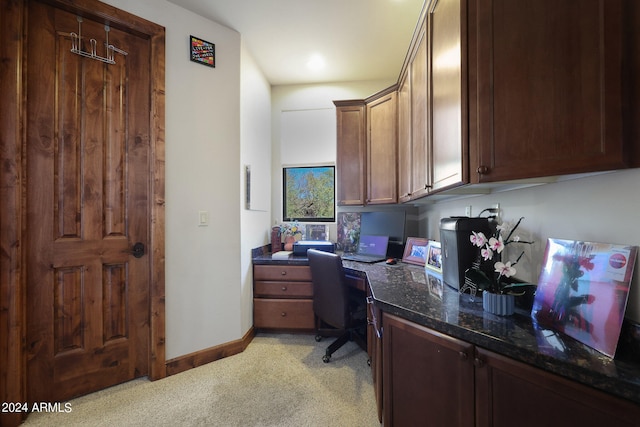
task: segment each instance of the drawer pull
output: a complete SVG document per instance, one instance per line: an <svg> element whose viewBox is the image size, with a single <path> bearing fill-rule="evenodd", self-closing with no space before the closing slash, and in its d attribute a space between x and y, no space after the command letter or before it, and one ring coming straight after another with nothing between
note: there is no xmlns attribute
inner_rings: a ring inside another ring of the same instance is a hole
<svg viewBox="0 0 640 427"><path fill-rule="evenodd" d="M284 291L282 292L287 291L287 287L286 286L282 286L282 291Z"/></svg>
<svg viewBox="0 0 640 427"><path fill-rule="evenodd" d="M282 272L281 270L281 275L284 276L288 273L284 270Z"/></svg>
<svg viewBox="0 0 640 427"><path fill-rule="evenodd" d="M281 315L281 317L286 317L286 312L282 312Z"/></svg>

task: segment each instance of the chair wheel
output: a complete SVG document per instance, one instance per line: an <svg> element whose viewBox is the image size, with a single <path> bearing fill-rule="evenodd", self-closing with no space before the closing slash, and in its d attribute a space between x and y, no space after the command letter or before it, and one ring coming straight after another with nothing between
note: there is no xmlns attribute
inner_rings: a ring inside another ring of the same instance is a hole
<svg viewBox="0 0 640 427"><path fill-rule="evenodd" d="M322 336L318 335L315 336L315 341L318 342L320 342L322 338Z"/></svg>
<svg viewBox="0 0 640 427"><path fill-rule="evenodd" d="M329 363L331 358L330 356L326 355L324 355L322 359L324 363Z"/></svg>

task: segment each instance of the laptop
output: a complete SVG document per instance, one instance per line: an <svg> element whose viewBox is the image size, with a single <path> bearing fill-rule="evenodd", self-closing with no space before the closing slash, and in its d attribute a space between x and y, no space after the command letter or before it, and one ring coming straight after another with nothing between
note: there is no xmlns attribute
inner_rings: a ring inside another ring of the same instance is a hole
<svg viewBox="0 0 640 427"><path fill-rule="evenodd" d="M388 246L389 236L367 235L360 235L359 245L356 253L342 255L342 259L367 263L373 263L385 260Z"/></svg>

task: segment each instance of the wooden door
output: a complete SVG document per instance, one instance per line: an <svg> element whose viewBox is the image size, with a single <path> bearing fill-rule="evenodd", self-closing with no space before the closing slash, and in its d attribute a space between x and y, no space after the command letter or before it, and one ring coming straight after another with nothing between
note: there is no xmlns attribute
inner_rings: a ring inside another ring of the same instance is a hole
<svg viewBox="0 0 640 427"><path fill-rule="evenodd" d="M512 0L482 0L469 3L470 113L470 148L479 151L472 156L472 182L492 182L506 180L608 170L627 167L628 161L621 118L623 114L623 24L625 19L622 0L585 0L578 2L567 0L516 1Z"/></svg>
<svg viewBox="0 0 640 427"><path fill-rule="evenodd" d="M430 35L431 96L432 152L432 183L434 191L453 187L467 181L465 170L467 124L468 118L466 111L467 100L466 71L466 54L465 50L466 30L466 3L459 0L437 0L432 3L429 13Z"/></svg>
<svg viewBox="0 0 640 427"><path fill-rule="evenodd" d="M384 425L389 427L408 426L453 426L457 427L474 425L474 367L472 362L473 345L406 320L383 312L382 328L383 398Z"/></svg>
<svg viewBox="0 0 640 427"><path fill-rule="evenodd" d="M397 114L396 87L392 87L367 100L367 149L367 197L366 204L370 205L377 204L393 204L398 202L397 191Z"/></svg>
<svg viewBox="0 0 640 427"><path fill-rule="evenodd" d="M476 413L476 427L502 427L513 426L516 419L518 427L557 426L579 426L583 427L616 426L637 426L640 418L640 407L634 403L605 393L562 377L501 355L476 347L475 365Z"/></svg>
<svg viewBox="0 0 640 427"><path fill-rule="evenodd" d="M337 182L338 206L361 206L365 204L365 175L366 171L365 156L366 139L365 128L365 106L362 100L354 101L335 101L337 118Z"/></svg>
<svg viewBox="0 0 640 427"><path fill-rule="evenodd" d="M411 114L411 71L408 66L407 72L401 77L398 87L397 99L398 121L398 202L403 203L407 202L411 199L412 181L412 163L413 159L412 148L412 137L411 133L412 129Z"/></svg>
<svg viewBox="0 0 640 427"><path fill-rule="evenodd" d="M27 209L27 398L31 401L59 401L149 374L149 308L150 266L147 252L138 258L130 252L137 241L149 248L150 136L150 40L110 27L109 43L127 52L127 56L116 53L113 65L72 53L70 32L79 33L77 15L33 1L28 12L27 123L26 147ZM104 56L105 25L85 17L81 27L82 49L90 50L88 39L95 38L97 55Z"/></svg>
<svg viewBox="0 0 640 427"><path fill-rule="evenodd" d="M432 184L430 168L431 158L429 139L429 133L427 117L429 112L428 97L428 78L426 25L422 24L414 55L410 63L411 87L411 112L412 118L411 122L412 138L412 175L411 198L416 199L428 194Z"/></svg>

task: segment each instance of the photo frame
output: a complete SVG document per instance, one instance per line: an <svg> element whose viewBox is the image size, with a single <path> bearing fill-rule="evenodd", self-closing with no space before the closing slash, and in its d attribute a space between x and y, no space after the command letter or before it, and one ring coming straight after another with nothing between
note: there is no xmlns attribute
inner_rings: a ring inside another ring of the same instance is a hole
<svg viewBox="0 0 640 427"><path fill-rule="evenodd" d="M191 35L190 38L190 57L191 61L195 62L211 67L215 68L215 44L212 43Z"/></svg>
<svg viewBox="0 0 640 427"><path fill-rule="evenodd" d="M431 273L427 270L425 270L427 281L429 292L432 295L441 300L443 299L444 288L442 279L441 275L438 275Z"/></svg>
<svg viewBox="0 0 640 427"><path fill-rule="evenodd" d="M328 225L322 224L306 224L306 233L305 240L324 241L329 241L329 229Z"/></svg>
<svg viewBox="0 0 640 427"><path fill-rule="evenodd" d="M402 260L403 262L423 266L425 266L425 264L427 257L428 240L423 238L412 237L408 237L405 247Z"/></svg>
<svg viewBox="0 0 640 427"><path fill-rule="evenodd" d="M427 254L425 267L442 274L442 259L441 246L440 242L434 241L429 241L427 250Z"/></svg>

